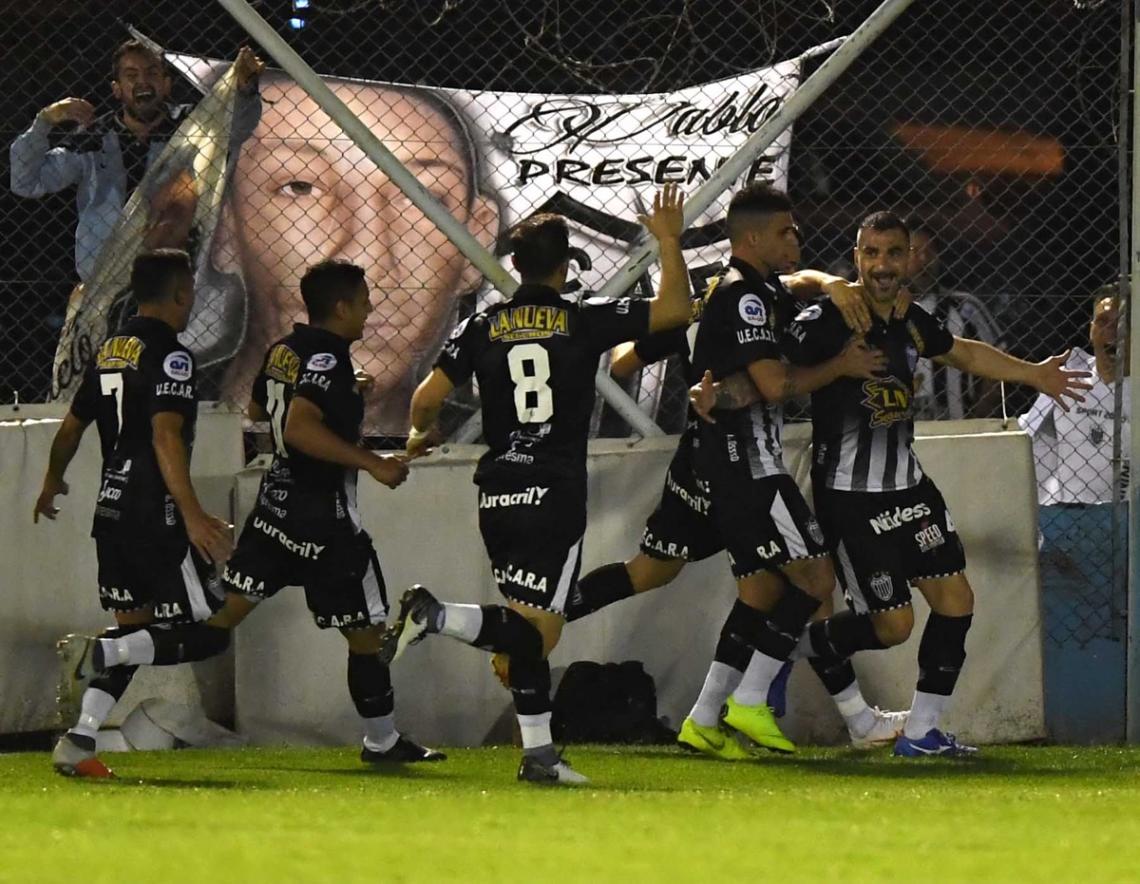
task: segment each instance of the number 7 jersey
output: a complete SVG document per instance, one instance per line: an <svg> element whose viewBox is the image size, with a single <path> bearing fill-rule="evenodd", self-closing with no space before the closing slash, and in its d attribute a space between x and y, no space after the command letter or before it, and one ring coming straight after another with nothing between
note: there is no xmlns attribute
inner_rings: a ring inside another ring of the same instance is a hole
<svg viewBox="0 0 1140 884"><path fill-rule="evenodd" d="M103 464L101 485L95 508L93 537L144 532L148 537L164 530L181 531L181 520L160 473L154 449L152 419L155 414L170 412L183 416L182 437L188 452L192 449L197 413L197 396L194 358L179 342L173 327L154 317L136 316L102 343L88 367L70 410L82 422L95 421L99 432Z"/></svg>
<svg viewBox="0 0 1140 884"><path fill-rule="evenodd" d="M474 479L478 483L488 476L528 475L584 479L589 420L595 397L595 376L600 356L618 343L644 336L649 330L649 301L628 299L571 299L545 286L521 284L511 299L474 315L458 326L435 363L457 387L474 375L479 383L484 435L490 450L481 460Z"/></svg>

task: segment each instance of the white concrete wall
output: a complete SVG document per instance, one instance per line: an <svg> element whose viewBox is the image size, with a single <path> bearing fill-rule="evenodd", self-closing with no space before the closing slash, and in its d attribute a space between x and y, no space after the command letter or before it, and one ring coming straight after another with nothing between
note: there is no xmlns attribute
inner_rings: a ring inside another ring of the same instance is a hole
<svg viewBox="0 0 1140 884"><path fill-rule="evenodd" d="M978 598L967 663L947 726L977 741L1025 740L1044 736L1033 473L1028 439L1017 432L966 436L925 436L917 443L921 458L950 503L968 553L970 578ZM67 475L73 489L57 522L32 526L31 513L60 411L40 407L0 413L0 541L4 565L0 579L0 734L45 729L55 725L55 639L70 631L97 631L111 620L98 607L93 543L88 535L98 479L98 447L92 431ZM346 651L340 634L315 630L300 591L287 591L255 613L235 635L236 666L228 662L141 672L121 708L151 694L202 706L214 717L226 721L236 712L239 727L258 742L349 743L360 735L345 683ZM480 448L456 446L416 465L410 480L395 492L361 479L361 508L380 555L393 604L406 586L421 581L444 599L484 603L499 601L477 530L475 489L470 480ZM679 724L698 690L734 591L724 556L688 568L671 587L618 605L568 627L553 659L556 672L576 659L641 660L657 682L660 712ZM435 637L412 649L396 667L397 713L402 727L424 740L451 745L476 744L510 734L509 696L492 677L486 653ZM583 569L633 555L646 516L655 505L675 440L661 439L634 444L604 439L591 444L589 516ZM201 417L192 473L210 510L243 520L253 502L260 471L241 471L239 418L206 408ZM856 659L869 701L898 709L908 704L916 673L915 655L924 611L908 645ZM799 740L831 741L841 737L841 723L808 667L800 665L793 676L788 731ZM801 479L806 478L806 426L789 429L788 459Z"/></svg>

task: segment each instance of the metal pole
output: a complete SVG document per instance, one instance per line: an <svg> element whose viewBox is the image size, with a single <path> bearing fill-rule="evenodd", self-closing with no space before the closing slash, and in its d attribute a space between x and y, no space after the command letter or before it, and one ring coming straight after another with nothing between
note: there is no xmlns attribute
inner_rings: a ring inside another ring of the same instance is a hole
<svg viewBox="0 0 1140 884"><path fill-rule="evenodd" d="M1140 597L1137 581L1140 576L1140 545L1137 541L1140 524L1140 483L1133 479L1129 484L1128 496L1129 504L1128 602L1126 692L1126 739L1130 742L1140 742ZM1140 67L1140 41L1133 40L1132 102L1131 141L1132 150L1131 235L1129 304L1130 322L1128 342L1140 340L1140 268L1140 188L1136 184L1140 171L1140 152L1135 149L1140 139L1140 83L1137 78ZM1133 432L1131 438L1129 455L1132 470L1140 463L1140 433ZM1129 368L1131 377L1140 377L1140 346L1130 346ZM1130 403L1133 415L1140 413L1140 389L1133 383L1130 389ZM1138 21L1135 7L1131 23L1134 35Z"/></svg>
<svg viewBox="0 0 1140 884"><path fill-rule="evenodd" d="M498 290L509 296L519 284L474 237L466 227L453 217L360 120L345 105L313 70L245 0L217 0L237 21L317 103L414 204L440 229Z"/></svg>
<svg viewBox="0 0 1140 884"><path fill-rule="evenodd" d="M740 148L736 153L686 200L684 226L688 227L714 200L745 172L755 157L768 148L889 26L915 0L885 0L882 4L869 16L817 70L800 85L774 115L766 121ZM598 292L599 297L618 297L635 283L658 256L657 242L651 241L638 248L628 261Z"/></svg>

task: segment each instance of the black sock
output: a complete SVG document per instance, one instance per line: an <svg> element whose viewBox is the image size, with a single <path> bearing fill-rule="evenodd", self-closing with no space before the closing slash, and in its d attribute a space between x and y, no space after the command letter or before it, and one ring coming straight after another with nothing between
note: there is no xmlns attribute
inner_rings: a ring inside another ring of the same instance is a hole
<svg viewBox="0 0 1140 884"><path fill-rule="evenodd" d="M612 563L597 568L579 580L571 594L564 612L567 622L573 621L595 612L613 603L634 595L634 588L624 563Z"/></svg>
<svg viewBox="0 0 1140 884"><path fill-rule="evenodd" d="M856 678L853 667L849 659L830 656L818 656L809 658L809 663L830 695L835 696L855 682Z"/></svg>
<svg viewBox="0 0 1140 884"><path fill-rule="evenodd" d="M744 673L754 652L749 638L763 628L763 614L737 599L734 603L722 628L713 659Z"/></svg>
<svg viewBox="0 0 1140 884"><path fill-rule="evenodd" d="M230 630L201 623L181 623L158 626L152 626L148 628L154 644L154 656L153 665L160 666L201 661L222 653L228 646L230 638Z"/></svg>
<svg viewBox="0 0 1140 884"><path fill-rule="evenodd" d="M394 709L394 692L392 687L389 669L376 654L360 654L348 653L347 679L349 692L355 707L361 718L375 718L390 714Z"/></svg>
<svg viewBox="0 0 1140 884"><path fill-rule="evenodd" d="M847 609L823 620L810 624L808 631L813 651L822 658L836 658L847 659L857 652L865 650L880 650L886 647L877 636L869 614L856 614L853 610Z"/></svg>
<svg viewBox="0 0 1140 884"><path fill-rule="evenodd" d="M965 640L972 621L972 614L960 617L948 617L932 611L923 632L918 653L919 675L917 689L922 692L947 696L952 694L966 657Z"/></svg>
<svg viewBox="0 0 1140 884"><path fill-rule="evenodd" d="M756 619L755 631L750 645L757 651L776 660L787 660L796 646L809 619L819 607L820 602L788 582L784 595L769 613L754 611Z"/></svg>
<svg viewBox="0 0 1140 884"><path fill-rule="evenodd" d="M538 630L523 616L512 609L496 605L481 606L483 617L479 633L473 644L483 649L518 657L541 658L543 651L542 637ZM514 665L512 658L512 670Z"/></svg>
<svg viewBox="0 0 1140 884"><path fill-rule="evenodd" d="M552 704L550 695L551 681L549 662L539 657L512 657L509 673L509 686L512 694L516 712L521 715L537 715L552 711Z"/></svg>

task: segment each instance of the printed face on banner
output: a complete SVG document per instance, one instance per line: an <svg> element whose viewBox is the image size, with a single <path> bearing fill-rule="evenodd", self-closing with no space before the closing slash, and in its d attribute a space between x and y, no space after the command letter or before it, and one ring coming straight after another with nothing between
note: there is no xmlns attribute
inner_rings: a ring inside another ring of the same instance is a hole
<svg viewBox="0 0 1140 884"><path fill-rule="evenodd" d="M261 86L264 102L261 123L240 153L214 261L236 264L247 289L248 335L226 373L225 393L243 402L267 346L306 318L299 285L307 266L329 258L347 260L364 267L375 307L367 321L355 361L376 380L369 390L367 427L378 432L405 432L410 393L454 324L458 296L476 290L481 278L451 242L294 82L277 75ZM464 223L485 247L492 248L498 225L497 207L476 190L475 150L464 128L429 94L372 83L329 81L332 90L454 216Z"/></svg>

